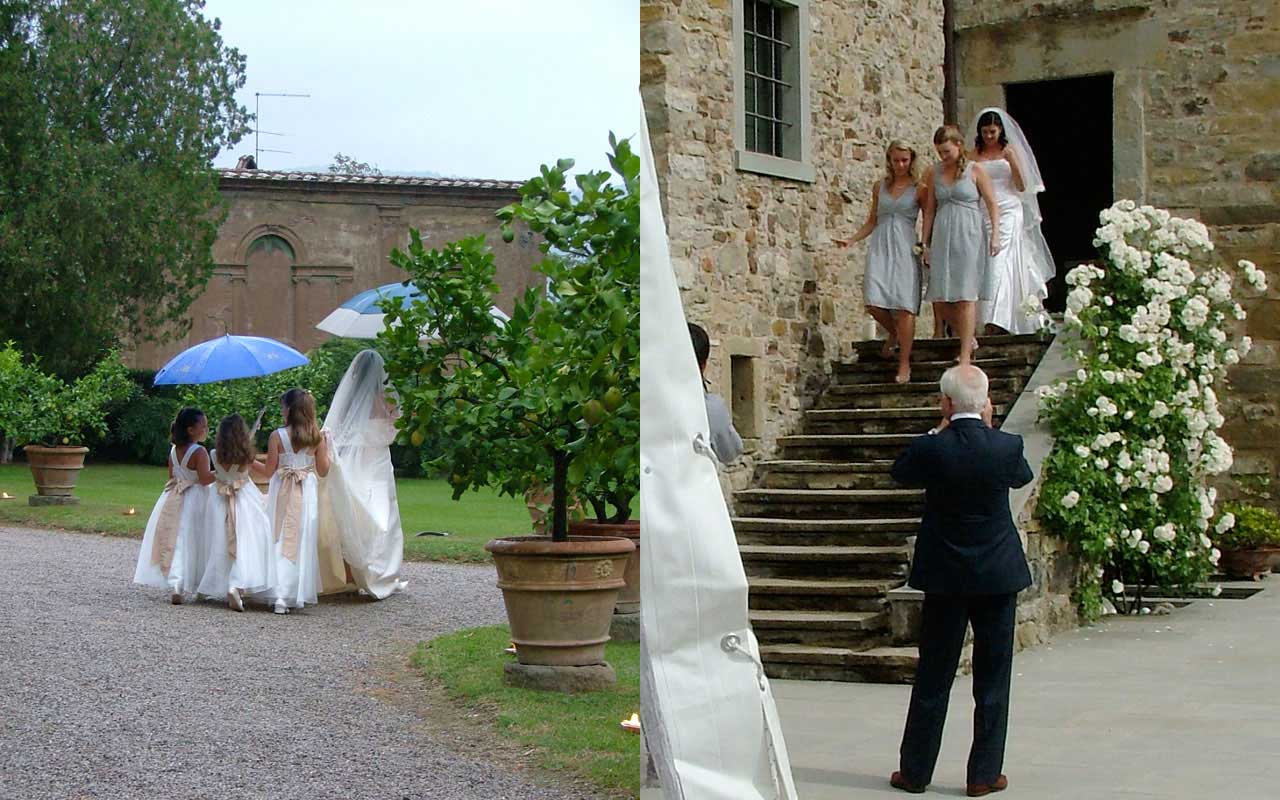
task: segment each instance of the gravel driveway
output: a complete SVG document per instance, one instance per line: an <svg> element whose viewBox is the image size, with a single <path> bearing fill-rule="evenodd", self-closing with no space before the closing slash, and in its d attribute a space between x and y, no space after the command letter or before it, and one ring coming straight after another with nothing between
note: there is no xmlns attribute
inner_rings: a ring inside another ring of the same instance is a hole
<svg viewBox="0 0 1280 800"><path fill-rule="evenodd" d="M553 787L445 733L433 737L432 720L422 718L411 703L385 702L386 682L373 665L417 642L455 629L504 621L501 598L489 567L407 563L408 592L379 603L344 597L279 618L260 605L240 615L211 602L171 607L165 593L130 585L139 543L133 540L0 527L0 799L134 798L244 800L275 798L402 800L407 799L587 798L566 787Z"/></svg>

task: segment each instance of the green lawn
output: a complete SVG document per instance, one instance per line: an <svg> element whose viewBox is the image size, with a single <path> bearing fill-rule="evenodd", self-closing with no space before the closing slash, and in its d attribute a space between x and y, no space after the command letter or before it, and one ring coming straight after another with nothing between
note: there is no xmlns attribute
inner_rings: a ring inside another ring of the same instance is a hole
<svg viewBox="0 0 1280 800"><path fill-rule="evenodd" d="M164 467L117 464L89 464L81 474L75 494L82 500L77 506L28 507L26 498L35 492L30 472L26 464L0 464L0 490L18 498L0 501L0 522L41 527L51 527L140 538L148 517L167 479ZM405 537L405 558L413 560L488 561L483 544L493 537L530 533L530 520L523 502L486 491L466 493L460 501L451 500L451 489L443 480L399 479L397 489ZM414 536L424 530L449 532L449 537ZM139 512L134 516L123 516L124 510L132 506Z"/></svg>
<svg viewBox="0 0 1280 800"><path fill-rule="evenodd" d="M506 686L502 679L504 662L515 658L502 652L509 643L509 628L504 625L460 631L420 645L413 662L429 676L441 681L450 694L491 717L501 734L535 749L541 765L549 770L576 773L616 796L633 798L639 795L639 735L621 730L619 722L639 710L639 643L608 643L606 657L617 673L618 685L608 691L577 695L543 692Z"/></svg>

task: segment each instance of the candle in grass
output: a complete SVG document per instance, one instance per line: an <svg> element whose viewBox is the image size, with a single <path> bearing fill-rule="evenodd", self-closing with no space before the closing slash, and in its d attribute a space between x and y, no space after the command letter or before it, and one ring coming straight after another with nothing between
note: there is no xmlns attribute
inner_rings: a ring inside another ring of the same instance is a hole
<svg viewBox="0 0 1280 800"><path fill-rule="evenodd" d="M634 733L639 733L641 728L638 712L633 712L630 718L621 721L621 727L625 730Z"/></svg>
<svg viewBox="0 0 1280 800"><path fill-rule="evenodd" d="M7 492L0 492L0 500L4 500L15 499L15 496L11 495Z"/></svg>
<svg viewBox="0 0 1280 800"><path fill-rule="evenodd" d="M123 513L123 515L128 516L132 516L137 514L136 508L132 507L128 507Z"/></svg>

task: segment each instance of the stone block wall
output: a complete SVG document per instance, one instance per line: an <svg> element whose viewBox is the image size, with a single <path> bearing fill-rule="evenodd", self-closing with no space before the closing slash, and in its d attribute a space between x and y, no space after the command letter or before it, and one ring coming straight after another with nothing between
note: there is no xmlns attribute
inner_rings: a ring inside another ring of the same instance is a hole
<svg viewBox="0 0 1280 800"><path fill-rule="evenodd" d="M516 297L543 280L532 268L541 258L535 238L526 230L511 244L502 243L495 211L519 198L515 183L480 189L396 185L413 179L386 178L384 185L325 183L286 173L271 173L269 178L224 177L220 189L228 210L213 246L214 275L189 309L190 329L185 335L163 344L143 343L129 356L133 367L156 369L185 348L225 333L259 335L275 338L305 352L330 337L313 326L358 292L405 279L405 273L387 260L392 249L407 247L410 227L419 229L429 249L470 235L485 235L494 251L500 290L494 302L509 312ZM282 243L265 249L254 245L265 236Z"/></svg>
<svg viewBox="0 0 1280 800"><path fill-rule="evenodd" d="M1246 292L1241 300L1249 315L1244 331L1254 340L1254 350L1229 376L1230 388L1222 398L1227 422L1223 434L1236 450L1235 481L1221 481L1223 497L1238 495L1241 483L1256 486L1280 472L1280 138L1280 18L1273 0L1170 0L1158 4L1136 0L1049 0L1045 2L996 4L955 0L961 120L985 105L1003 105L1005 83L1113 73L1113 190L1115 198L1128 198L1200 220L1208 225L1223 263L1249 258L1267 273L1270 287L1265 293ZM1279 509L1274 492L1268 504Z"/></svg>
<svg viewBox="0 0 1280 800"><path fill-rule="evenodd" d="M883 147L890 138L906 138L927 156L932 133L942 115L942 0L866 3L859 0L809 2L811 144L816 180L808 183L737 171L734 160L734 79L733 0L641 0L641 82L673 260L688 320L705 326L714 342L708 373L711 389L729 397L734 383L751 382L759 391L745 391L758 406L746 433L748 455L728 471L728 482L738 489L749 483L755 462L770 455L777 437L796 428L804 404L825 381L831 359L849 355L851 341L869 335L861 288L865 243L843 250L831 240L850 236L866 220L872 182L884 173ZM730 356L740 357L736 373Z"/></svg>

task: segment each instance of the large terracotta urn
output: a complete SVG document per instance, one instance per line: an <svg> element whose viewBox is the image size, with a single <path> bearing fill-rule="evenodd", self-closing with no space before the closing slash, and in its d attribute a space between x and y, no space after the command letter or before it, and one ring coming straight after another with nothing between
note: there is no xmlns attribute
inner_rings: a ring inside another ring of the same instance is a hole
<svg viewBox="0 0 1280 800"><path fill-rule="evenodd" d="M581 520L569 523L570 536L608 537L626 537L634 543L635 549L628 560L625 573L626 584L619 594L615 606L615 613L622 614L638 613L640 609L640 520L631 520L621 523L603 523L593 520Z"/></svg>
<svg viewBox="0 0 1280 800"><path fill-rule="evenodd" d="M519 664L527 665L560 666L588 666L602 664L617 595L624 586L627 561L636 548L629 538L571 536L567 542L555 542L549 537L511 537L492 540L484 547L494 558Z"/></svg>
<svg viewBox="0 0 1280 800"><path fill-rule="evenodd" d="M1270 572L1280 561L1280 547L1260 547L1256 548L1233 550L1223 549L1218 566L1224 574L1230 577L1244 578L1256 580Z"/></svg>
<svg viewBox="0 0 1280 800"><path fill-rule="evenodd" d="M33 477L38 496L49 497L72 497L78 478L79 472L83 469L85 457L89 451L87 447L71 446L48 447L36 445L27 445L24 449Z"/></svg>

